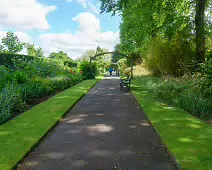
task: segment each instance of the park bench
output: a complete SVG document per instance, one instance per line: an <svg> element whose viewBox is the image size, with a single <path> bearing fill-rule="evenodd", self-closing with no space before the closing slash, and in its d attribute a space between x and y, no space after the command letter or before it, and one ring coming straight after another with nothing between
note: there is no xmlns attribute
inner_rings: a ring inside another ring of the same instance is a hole
<svg viewBox="0 0 212 170"><path fill-rule="evenodd" d="M130 87L132 78L133 77L129 76L126 78L121 78L120 81L120 89L121 91L123 87L127 87L130 91Z"/></svg>

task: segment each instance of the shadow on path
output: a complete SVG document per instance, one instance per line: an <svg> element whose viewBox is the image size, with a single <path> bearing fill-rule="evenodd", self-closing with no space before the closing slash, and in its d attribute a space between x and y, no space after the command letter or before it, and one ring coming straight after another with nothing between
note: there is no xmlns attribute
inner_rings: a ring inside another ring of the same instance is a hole
<svg viewBox="0 0 212 170"><path fill-rule="evenodd" d="M58 125L25 159L17 169L22 170L28 169L51 170L63 169L64 170L128 170L174 170L176 168L168 156L165 147L162 145L154 131L145 117L138 104L130 92L126 89L120 92L119 83L119 77L113 76L106 76L103 80L98 83L91 89L87 95L82 98Z"/></svg>

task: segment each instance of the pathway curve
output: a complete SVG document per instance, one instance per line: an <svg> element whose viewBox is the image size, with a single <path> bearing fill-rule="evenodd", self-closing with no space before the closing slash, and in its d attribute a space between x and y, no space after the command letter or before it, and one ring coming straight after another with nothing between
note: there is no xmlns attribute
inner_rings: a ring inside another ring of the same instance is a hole
<svg viewBox="0 0 212 170"><path fill-rule="evenodd" d="M174 170L176 168L168 156L164 145L162 145L157 136L145 117L138 104L130 92L125 89L120 91L118 77L110 77L106 76L103 80L99 82L76 104L62 121L56 127L24 160L18 167L19 170L31 169L44 170L118 170Z"/></svg>

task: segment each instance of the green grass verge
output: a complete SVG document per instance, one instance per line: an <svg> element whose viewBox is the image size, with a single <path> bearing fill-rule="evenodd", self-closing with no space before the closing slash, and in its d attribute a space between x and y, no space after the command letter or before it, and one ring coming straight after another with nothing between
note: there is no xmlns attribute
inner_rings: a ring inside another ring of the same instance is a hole
<svg viewBox="0 0 212 170"><path fill-rule="evenodd" d="M193 115L201 119L212 119L212 96L208 95L205 95L200 89L194 82L195 80L190 77L183 77L179 78L171 77L162 77L142 76L138 76L134 78L142 85L143 85L148 88L148 90L152 92L154 96L164 101L169 103L174 106L181 108Z"/></svg>
<svg viewBox="0 0 212 170"><path fill-rule="evenodd" d="M13 169L22 159L47 133L76 102L99 80L87 80L78 84L64 91L44 102L38 105L18 116L14 119L0 126L0 170L6 170Z"/></svg>
<svg viewBox="0 0 212 170"><path fill-rule="evenodd" d="M212 128L206 124L202 121L192 116L183 110L175 107L170 107L165 103L157 101L153 98L153 94L147 90L149 89L142 85L137 81L133 79L131 91L139 103L154 127L161 137L161 138L168 148L168 149L176 159L182 169L208 170L212 169L211 162L212 164L212 143L211 145L212 137Z"/></svg>

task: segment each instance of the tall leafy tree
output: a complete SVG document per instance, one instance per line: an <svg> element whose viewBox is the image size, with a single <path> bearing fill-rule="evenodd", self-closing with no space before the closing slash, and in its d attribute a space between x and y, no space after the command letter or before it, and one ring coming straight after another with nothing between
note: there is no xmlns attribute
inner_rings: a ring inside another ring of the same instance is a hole
<svg viewBox="0 0 212 170"><path fill-rule="evenodd" d="M27 52L29 56L42 57L44 57L44 53L41 47L38 47L36 50L36 46L35 48L34 44L26 43L25 46L27 48Z"/></svg>
<svg viewBox="0 0 212 170"><path fill-rule="evenodd" d="M134 51L143 48L150 41L154 41L154 37L160 36L166 38L170 41L178 34L183 39L191 41L191 40L195 39L196 49L196 57L197 61L202 62L205 60L205 50L206 52L205 40L207 26L211 24L206 24L206 13L211 16L211 6L210 8L211 2L207 0L153 0L101 0L101 12L112 12L113 16L116 13L120 13L122 17L121 30L121 43L125 46L128 51Z"/></svg>
<svg viewBox="0 0 212 170"><path fill-rule="evenodd" d="M55 52L52 52L49 57L50 58L57 60L61 62L65 65L69 66L70 67L76 67L77 65L77 64L74 60L69 57L68 56L65 52L61 51L57 52L59 53Z"/></svg>
<svg viewBox="0 0 212 170"><path fill-rule="evenodd" d="M64 52L62 51L57 52L59 53L53 52L51 53L49 57L53 59L64 60L68 59L68 55Z"/></svg>
<svg viewBox="0 0 212 170"><path fill-rule="evenodd" d="M90 61L90 57L93 57L95 55L96 51L97 50L91 49L90 50L86 50L82 55L80 58L82 59L80 60L86 61Z"/></svg>
<svg viewBox="0 0 212 170"><path fill-rule="evenodd" d="M29 56L36 56L36 49L34 45L35 44L26 43L25 46L27 48L27 52Z"/></svg>
<svg viewBox="0 0 212 170"><path fill-rule="evenodd" d="M5 50L3 45L1 43L0 45L0 52L4 52Z"/></svg>
<svg viewBox="0 0 212 170"><path fill-rule="evenodd" d="M20 42L18 38L13 32L9 31L8 33L7 31L6 37L3 37L2 39L2 43L4 47L6 53L7 52L12 53L14 54L20 52L23 48L23 43Z"/></svg>
<svg viewBox="0 0 212 170"><path fill-rule="evenodd" d="M96 49L97 50L89 50L85 51L83 55L81 56L81 60L84 61L89 61L91 66L92 61L93 63L94 61L97 65L99 70L101 70L103 72L108 67L108 63L109 63L111 59L111 55L110 54L106 54L97 56L95 55L101 54L105 52L106 52L110 51L107 49L103 49L98 46Z"/></svg>
<svg viewBox="0 0 212 170"><path fill-rule="evenodd" d="M36 56L39 57L44 57L44 53L41 47L38 47L36 51Z"/></svg>

